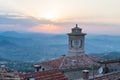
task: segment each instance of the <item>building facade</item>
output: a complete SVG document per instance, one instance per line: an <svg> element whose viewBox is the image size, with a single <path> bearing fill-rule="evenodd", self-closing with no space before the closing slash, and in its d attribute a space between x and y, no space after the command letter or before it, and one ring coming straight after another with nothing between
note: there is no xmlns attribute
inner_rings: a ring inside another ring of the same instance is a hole
<svg viewBox="0 0 120 80"><path fill-rule="evenodd" d="M69 80L73 80L78 79L83 77L82 72L83 74L83 70L89 70L89 73L92 77L93 73L93 68L94 70L94 74L98 74L97 69L98 71L98 69L101 65L98 63L96 62L101 60L102 59L93 56L87 55L85 52L84 44L85 42L85 35L87 34L83 33L82 34L82 29L78 27L77 23L76 25L73 29L72 27L72 32L70 33L68 33L68 44L69 42L68 47L69 45L68 49L68 53L67 56L64 56L60 58L48 61L38 63L33 66L37 65L37 66L39 65L40 66L39 70L37 67L34 68L38 69L38 70L36 71L41 71L44 67L44 70L58 69L63 73L64 73L65 76L68 77Z"/></svg>

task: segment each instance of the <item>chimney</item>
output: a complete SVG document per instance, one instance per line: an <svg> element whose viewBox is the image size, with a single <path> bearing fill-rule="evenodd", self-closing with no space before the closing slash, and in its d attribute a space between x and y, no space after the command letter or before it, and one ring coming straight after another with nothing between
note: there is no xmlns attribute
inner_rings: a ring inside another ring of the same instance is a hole
<svg viewBox="0 0 120 80"><path fill-rule="evenodd" d="M39 72L41 68L42 67L38 64L35 64L34 67L36 70L34 71Z"/></svg>
<svg viewBox="0 0 120 80"><path fill-rule="evenodd" d="M89 78L89 70L83 70L83 79L86 80Z"/></svg>

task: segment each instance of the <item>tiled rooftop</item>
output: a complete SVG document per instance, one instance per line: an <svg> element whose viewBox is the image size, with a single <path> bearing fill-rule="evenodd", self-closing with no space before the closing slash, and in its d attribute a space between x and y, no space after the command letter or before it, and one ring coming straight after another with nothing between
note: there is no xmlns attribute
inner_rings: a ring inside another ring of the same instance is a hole
<svg viewBox="0 0 120 80"><path fill-rule="evenodd" d="M0 67L0 73L5 73L11 71L6 67Z"/></svg>
<svg viewBox="0 0 120 80"><path fill-rule="evenodd" d="M79 56L67 56L66 59L65 57L63 62L60 67L60 68L64 69L75 68L81 68L79 69L88 68L92 68L94 66L95 67L99 67L100 65L100 64L96 62L102 59L100 59L92 56L90 56L86 54L82 54Z"/></svg>
<svg viewBox="0 0 120 80"><path fill-rule="evenodd" d="M34 78L36 80L69 80L63 75L65 74L62 74L58 69L56 70L51 70L39 72L37 72L26 74L21 75L21 80L28 80L30 78Z"/></svg>
<svg viewBox="0 0 120 80"><path fill-rule="evenodd" d="M6 67L0 67L0 80L19 80L19 73L13 71Z"/></svg>
<svg viewBox="0 0 120 80"><path fill-rule="evenodd" d="M101 66L100 65L100 64L96 62L100 60L102 60L96 57L90 56L86 54L82 54L79 56L67 56L60 58L48 61L40 63L37 64L42 64L50 67L54 69L63 69L78 68L83 68L81 69L86 68L92 68L93 66L93 65L97 67ZM74 60L75 63L73 63Z"/></svg>
<svg viewBox="0 0 120 80"><path fill-rule="evenodd" d="M60 58L48 61L40 63L41 64L48 66L52 68L57 69L59 68L64 59L64 57L63 57L61 58ZM38 64L39 64L39 63L38 62Z"/></svg>

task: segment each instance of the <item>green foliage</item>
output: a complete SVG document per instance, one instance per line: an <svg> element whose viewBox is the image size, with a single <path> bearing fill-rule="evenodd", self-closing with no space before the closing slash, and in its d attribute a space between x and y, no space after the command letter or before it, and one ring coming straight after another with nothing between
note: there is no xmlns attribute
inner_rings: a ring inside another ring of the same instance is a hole
<svg viewBox="0 0 120 80"><path fill-rule="evenodd" d="M0 57L0 65L4 65L12 70L13 70L21 72L33 72L34 70L33 63L23 62L17 61L13 61L6 59Z"/></svg>

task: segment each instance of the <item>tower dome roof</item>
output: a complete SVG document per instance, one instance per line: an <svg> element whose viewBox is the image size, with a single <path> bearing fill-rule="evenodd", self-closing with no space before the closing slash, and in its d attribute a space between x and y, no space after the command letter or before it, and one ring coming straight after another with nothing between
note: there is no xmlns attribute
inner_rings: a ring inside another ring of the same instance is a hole
<svg viewBox="0 0 120 80"><path fill-rule="evenodd" d="M75 24L77 25L73 28L71 29L82 29L78 27L78 24Z"/></svg>
<svg viewBox="0 0 120 80"><path fill-rule="evenodd" d="M72 33L81 33L82 31L82 29L78 27L78 24L76 24L76 27L72 28Z"/></svg>

